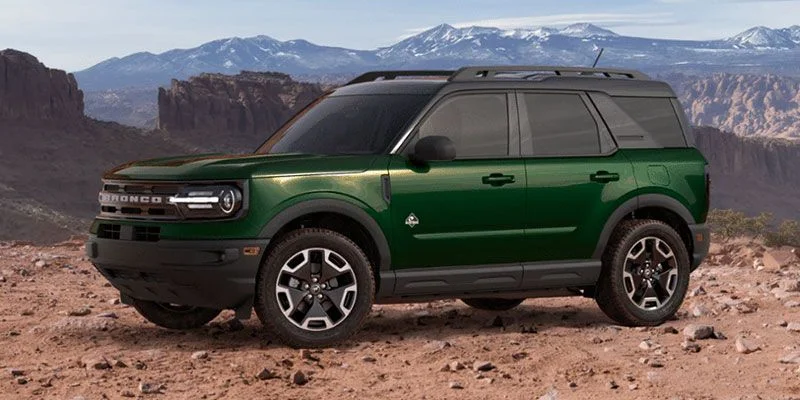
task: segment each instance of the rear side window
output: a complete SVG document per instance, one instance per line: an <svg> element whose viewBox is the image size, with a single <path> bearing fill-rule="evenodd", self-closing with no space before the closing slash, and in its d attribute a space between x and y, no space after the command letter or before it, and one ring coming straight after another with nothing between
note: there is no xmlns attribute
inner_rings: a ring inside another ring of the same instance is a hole
<svg viewBox="0 0 800 400"><path fill-rule="evenodd" d="M625 97L613 97L614 102L634 121L645 131L649 134L653 141L658 145L662 147L686 147L686 143L678 116L677 117L670 98L663 98Z"/></svg>
<svg viewBox="0 0 800 400"><path fill-rule="evenodd" d="M527 118L522 117L523 129L529 129L530 134L524 135L523 152L537 156L588 155L595 155L601 153L601 147L598 127L596 121L579 94L533 93L524 93L521 97L524 103L520 108L523 114L527 114Z"/></svg>
<svg viewBox="0 0 800 400"><path fill-rule="evenodd" d="M509 123L507 99L507 95L501 93L493 94L472 94L455 96L444 100L432 113L419 128L419 138L430 136L445 136L451 139L455 144L457 158L500 157L506 157L509 153Z"/></svg>

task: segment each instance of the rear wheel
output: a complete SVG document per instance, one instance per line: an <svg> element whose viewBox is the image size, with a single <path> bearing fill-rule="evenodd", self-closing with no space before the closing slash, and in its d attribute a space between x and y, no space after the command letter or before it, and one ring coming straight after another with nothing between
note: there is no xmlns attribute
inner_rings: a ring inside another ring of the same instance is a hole
<svg viewBox="0 0 800 400"><path fill-rule="evenodd" d="M460 300L469 306L477 309L491 311L506 311L514 308L520 305L525 299L514 299L492 298L468 298Z"/></svg>
<svg viewBox="0 0 800 400"><path fill-rule="evenodd" d="M285 236L274 248L259 271L254 306L257 314L264 325L275 332L281 340L294 347L325 347L344 341L357 331L370 311L374 300L375 284L369 261L363 251L350 239L336 232L322 229L300 229Z"/></svg>
<svg viewBox="0 0 800 400"><path fill-rule="evenodd" d="M157 325L168 329L181 330L195 329L203 326L215 318L220 312L220 310L206 308L163 303L134 299L133 306L145 319Z"/></svg>
<svg viewBox="0 0 800 400"><path fill-rule="evenodd" d="M631 326L648 326L661 324L674 315L681 305L688 287L690 268L688 252L683 241L674 229L662 222L654 220L625 221L615 232L603 257L603 268L597 289L596 301L605 314L621 324Z"/></svg>

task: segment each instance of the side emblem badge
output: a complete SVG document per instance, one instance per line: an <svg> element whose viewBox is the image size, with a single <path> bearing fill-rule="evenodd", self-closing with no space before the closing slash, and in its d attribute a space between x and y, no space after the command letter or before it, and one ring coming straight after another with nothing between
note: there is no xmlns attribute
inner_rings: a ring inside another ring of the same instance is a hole
<svg viewBox="0 0 800 400"><path fill-rule="evenodd" d="M415 214L411 213L405 220L405 224L412 228L419 224L419 220Z"/></svg>

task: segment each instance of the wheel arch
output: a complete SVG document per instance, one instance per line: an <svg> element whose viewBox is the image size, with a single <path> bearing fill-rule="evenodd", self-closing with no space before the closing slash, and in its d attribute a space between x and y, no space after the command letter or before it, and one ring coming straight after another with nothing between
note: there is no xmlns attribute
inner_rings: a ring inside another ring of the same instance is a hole
<svg viewBox="0 0 800 400"><path fill-rule="evenodd" d="M369 213L359 206L345 200L325 198L305 200L289 206L278 213L262 228L260 237L274 239L291 230L299 224L311 224L310 226L330 229L343 234L360 245L378 271L391 269L391 257L389 245L386 236L378 223ZM356 237L350 237L353 233L357 233ZM380 275L376 273L376 279Z"/></svg>
<svg viewBox="0 0 800 400"><path fill-rule="evenodd" d="M614 230L625 220L646 218L658 220L666 223L678 232L687 247L687 251L691 256L693 249L693 243L692 236L689 226L697 223L688 208L679 201L666 195L660 194L643 194L629 199L617 208L606 221L593 254L593 259L600 259L603 255Z"/></svg>

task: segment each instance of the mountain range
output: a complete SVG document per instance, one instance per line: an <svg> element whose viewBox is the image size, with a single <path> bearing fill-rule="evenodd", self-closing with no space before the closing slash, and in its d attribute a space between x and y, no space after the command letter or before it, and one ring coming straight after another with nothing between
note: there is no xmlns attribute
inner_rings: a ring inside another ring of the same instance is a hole
<svg viewBox="0 0 800 400"><path fill-rule="evenodd" d="M502 29L476 26L459 28L443 24L406 38L393 45L372 50L359 50L318 45L301 39L282 41L264 35L246 38L235 37L212 41L190 49L176 49L157 54L142 52L107 60L74 74L84 90L92 91L133 87L155 87L169 84L171 79L183 79L205 72L236 74L242 70L282 72L297 75L350 75L370 69L453 68L471 64L526 64L591 65L600 48L606 48L601 65L641 69L650 73L673 72L700 74L723 72L773 73L785 75L800 75L800 25L779 29L755 27L729 38L703 41L656 39L624 36L589 23L580 23L561 28Z"/></svg>

